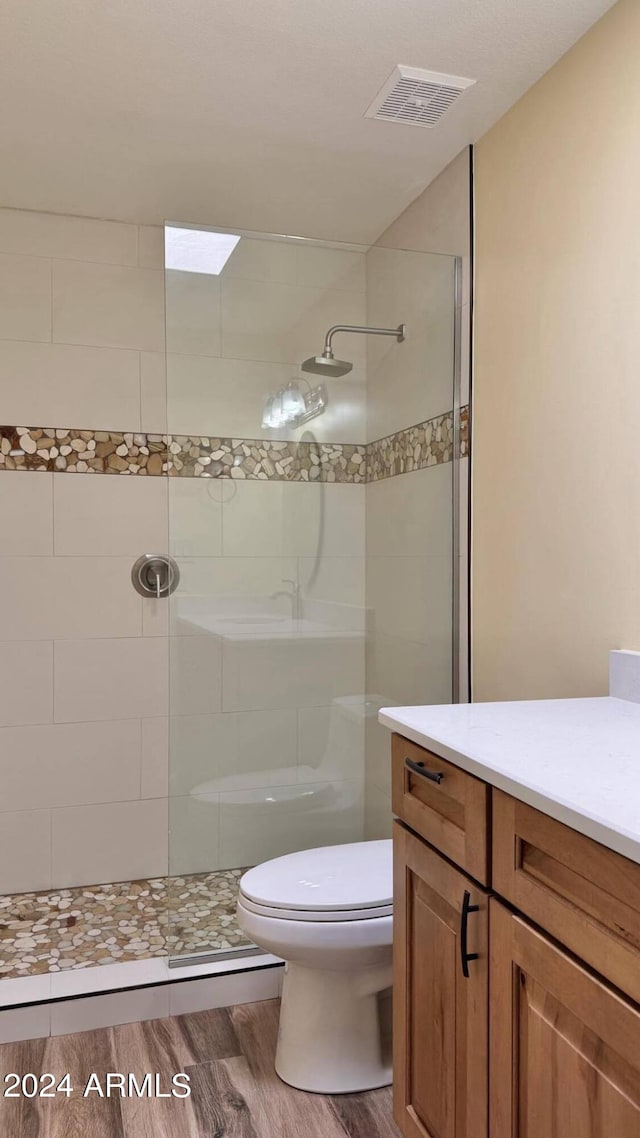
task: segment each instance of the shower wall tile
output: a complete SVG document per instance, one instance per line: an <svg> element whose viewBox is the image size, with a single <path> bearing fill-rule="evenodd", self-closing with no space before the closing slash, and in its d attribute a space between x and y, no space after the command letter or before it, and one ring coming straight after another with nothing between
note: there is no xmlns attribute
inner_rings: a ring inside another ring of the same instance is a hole
<svg viewBox="0 0 640 1138"><path fill-rule="evenodd" d="M174 479L168 480L169 528L170 551L173 557L218 557L222 552L222 522L224 502L236 492L236 485L220 480L194 479Z"/></svg>
<svg viewBox="0 0 640 1138"><path fill-rule="evenodd" d="M242 238L236 246L220 275L222 279L232 278L292 284L297 283L297 250L295 244L288 242Z"/></svg>
<svg viewBox="0 0 640 1138"><path fill-rule="evenodd" d="M57 260L53 264L53 340L57 342L162 352L164 348L164 280L161 270Z"/></svg>
<svg viewBox="0 0 640 1138"><path fill-rule="evenodd" d="M407 339L400 345L391 338L371 337L366 338L368 399L367 404L367 434L370 441L441 414L452 406L454 325L454 260L450 257L373 247L367 255L367 322L376 325L394 326L401 322L407 323Z"/></svg>
<svg viewBox="0 0 640 1138"><path fill-rule="evenodd" d="M43 640L27 642L20 640L14 642L4 641L0 650L0 727L26 724L42 724L51 722L53 717L53 642Z"/></svg>
<svg viewBox="0 0 640 1138"><path fill-rule="evenodd" d="M364 690L364 666L363 635L331 629L316 638L282 641L265 638L263 642L224 642L223 665L224 681L222 711L256 710L270 708L298 708L308 706L327 706L337 696L357 694Z"/></svg>
<svg viewBox="0 0 640 1138"><path fill-rule="evenodd" d="M0 481L0 512L1 556L45 556L53 553L53 480L51 474L42 474L40 478L24 479L14 473Z"/></svg>
<svg viewBox="0 0 640 1138"><path fill-rule="evenodd" d="M295 780L297 768L297 723L295 710L274 709L236 713L173 717L170 726L171 751L176 760L171 769L170 790L172 796L185 796L195 792L213 794L225 790L241 790L274 785Z"/></svg>
<svg viewBox="0 0 640 1138"><path fill-rule="evenodd" d="M142 799L163 798L168 797L169 781L169 719L167 715L154 718L149 718L141 720L141 795Z"/></svg>
<svg viewBox="0 0 640 1138"><path fill-rule="evenodd" d="M93 724L62 724L5 728L0 735L0 782L2 786L1 812L26 810L135 799L140 798L140 723L136 720Z"/></svg>
<svg viewBox="0 0 640 1138"><path fill-rule="evenodd" d="M220 710L222 705L222 652L220 638L212 635L173 637L170 644L169 661L170 666L169 707L171 715L198 715Z"/></svg>
<svg viewBox="0 0 640 1138"><path fill-rule="evenodd" d="M128 637L142 635L141 599L132 588L130 580L131 562L129 558L0 557L0 592L4 607L1 635L6 640L83 639L119 636Z"/></svg>
<svg viewBox="0 0 640 1138"><path fill-rule="evenodd" d="M191 597L214 598L214 603L205 603L205 613L214 618L219 615L226 616L239 612L243 617L267 609L287 615L292 614L288 597L273 598L270 594L287 588L285 579L296 580L296 563L295 558L262 557L248 557L186 558L178 561L181 572L179 591L174 597L174 612L186 621L193 620L197 627L185 630L192 633L201 631L198 613L189 603Z"/></svg>
<svg viewBox="0 0 640 1138"><path fill-rule="evenodd" d="M452 590L451 555L436 557L369 557L367 561L367 603L371 611L370 625L375 632L383 635L430 643L433 652L445 648L451 639L453 597Z"/></svg>
<svg viewBox="0 0 640 1138"><path fill-rule="evenodd" d="M51 341L51 261L40 257L29 257L0 253L0 339L24 341Z"/></svg>
<svg viewBox="0 0 640 1138"><path fill-rule="evenodd" d="M167 376L166 354L158 352L141 352L139 365L140 371L140 426L143 431L158 434L164 434L168 431Z"/></svg>
<svg viewBox="0 0 640 1138"><path fill-rule="evenodd" d="M168 704L168 644L160 638L123 638L79 641L63 640L55 643L54 722L95 722L111 719L156 717L165 714Z"/></svg>
<svg viewBox="0 0 640 1138"><path fill-rule="evenodd" d="M167 801L162 798L130 802L115 802L98 805L88 805L52 810L52 882L52 886L113 882L167 874L168 870L168 826Z"/></svg>
<svg viewBox="0 0 640 1138"><path fill-rule="evenodd" d="M168 480L152 478L77 478L54 478L55 550L57 556L127 557L129 566L143 552L166 551L168 539ZM17 479L26 483L40 479ZM53 478L44 474L43 479Z"/></svg>
<svg viewBox="0 0 640 1138"><path fill-rule="evenodd" d="M81 217L7 208L1 208L0 213L0 251L5 253L24 254L33 256L129 265L137 264L138 246L138 231L136 225Z"/></svg>
<svg viewBox="0 0 640 1138"><path fill-rule="evenodd" d="M65 428L74 422L99 425L102 430L139 430L140 424L139 355L134 351L49 343L45 344L0 340L0 403L3 423L42 424Z"/></svg>
<svg viewBox="0 0 640 1138"><path fill-rule="evenodd" d="M219 276L198 273L167 270L165 274L166 290L166 344L168 353L192 356L219 356L221 352L221 329L220 306L221 285Z"/></svg>
<svg viewBox="0 0 640 1138"><path fill-rule="evenodd" d="M358 782L328 781L299 784L220 795L220 869L249 865L303 849L362 840L363 822L362 785Z"/></svg>
<svg viewBox="0 0 640 1138"><path fill-rule="evenodd" d="M297 281L298 285L364 294L366 287L366 261L364 250L360 252L310 244L303 244L296 247L297 269Z"/></svg>
<svg viewBox="0 0 640 1138"><path fill-rule="evenodd" d="M364 723L364 696L339 697L329 707L299 708L298 713L298 779L301 783L339 780L345 779L355 783L364 779Z"/></svg>
<svg viewBox="0 0 640 1138"><path fill-rule="evenodd" d="M450 555L452 542L452 463L443 463L412 471L401 477L391 477L368 482L366 489L366 540L368 556L407 556Z"/></svg>
<svg viewBox="0 0 640 1138"><path fill-rule="evenodd" d="M160 226L143 226L138 228L138 263L140 267L164 270L164 228Z"/></svg>
<svg viewBox="0 0 640 1138"><path fill-rule="evenodd" d="M327 329L334 324L363 324L365 312L364 296L358 293L236 279L223 279L221 288L222 354L231 358L286 363L294 360L299 363L310 355L320 352ZM349 336L348 359L363 366L365 360L363 337Z"/></svg>
<svg viewBox="0 0 640 1138"><path fill-rule="evenodd" d="M386 794L377 787L367 782L365 786L364 815L364 840L380 840L392 838L393 816L391 800L391 796ZM388 744L388 731L387 733L387 746Z"/></svg>
<svg viewBox="0 0 640 1138"><path fill-rule="evenodd" d="M219 868L219 836L220 822L219 797L218 793L210 794L204 792L183 797L172 797L169 801L169 821L171 840L169 855L169 871L173 876L214 870Z"/></svg>
<svg viewBox="0 0 640 1138"><path fill-rule="evenodd" d="M51 813L47 810L30 810L0 814L0 893L44 890L51 888Z"/></svg>

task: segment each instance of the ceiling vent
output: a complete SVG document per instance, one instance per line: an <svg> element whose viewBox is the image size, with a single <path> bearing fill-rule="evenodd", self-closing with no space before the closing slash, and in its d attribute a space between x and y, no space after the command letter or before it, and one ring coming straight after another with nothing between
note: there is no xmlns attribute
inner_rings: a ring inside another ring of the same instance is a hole
<svg viewBox="0 0 640 1138"><path fill-rule="evenodd" d="M367 111L365 117L433 128L470 85L474 85L474 80L398 65Z"/></svg>

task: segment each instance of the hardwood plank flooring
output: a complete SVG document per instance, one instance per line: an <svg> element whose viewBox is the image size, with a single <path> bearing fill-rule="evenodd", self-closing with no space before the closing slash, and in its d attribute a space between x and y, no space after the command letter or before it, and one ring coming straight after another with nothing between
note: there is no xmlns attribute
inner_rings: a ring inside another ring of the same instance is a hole
<svg viewBox="0 0 640 1138"><path fill-rule="evenodd" d="M0 1138L400 1138L391 1116L391 1092L387 1089L354 1095L324 1096L297 1091L278 1080L273 1065L277 1034L279 1003L274 1000L178 1017L23 1043L0 1045L0 1091L7 1072L43 1074L50 1071L58 1080L69 1071L74 1090L72 1097L0 1099ZM90 1074L96 1072L104 1089L107 1072L134 1074L140 1083L146 1073L158 1074L162 1091L170 1089L172 1076L179 1071L190 1075L192 1092L189 1098L120 1097L118 1088L110 1099L95 1093L82 1097Z"/></svg>

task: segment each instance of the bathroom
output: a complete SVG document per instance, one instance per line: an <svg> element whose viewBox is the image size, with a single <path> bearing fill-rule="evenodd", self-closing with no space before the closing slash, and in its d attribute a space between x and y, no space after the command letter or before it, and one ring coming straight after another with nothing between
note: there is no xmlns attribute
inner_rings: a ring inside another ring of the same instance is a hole
<svg viewBox="0 0 640 1138"><path fill-rule="evenodd" d="M565 827L564 847L595 866L588 882L604 885L610 852L631 896L638 889L633 784L625 796L631 820L606 823L608 780L597 809L535 783L534 741L551 754L544 715L584 715L580 736L610 741L592 769L616 760L612 731L631 731L639 597L634 450L635 219L638 10L632 0L525 4L515 17L504 0L481 12L467 0L374 7L360 0L347 12L279 4L155 6L44 5L8 2L5 17L4 105L16 108L4 127L0 211L0 925L0 1082L17 1072L19 1093L0 1099L0 1131L9 1138L94 1132L113 1138L170 1135L507 1138L526 1116L530 1138L553 1132L601 1138L598 1109L574 1119L534 1113L525 1091L509 1117L490 1055L506 1057L488 944L508 913L568 950L631 1015L640 997L630 976L640 945L634 905L625 908L626 947L607 948L599 907L593 936L515 886L499 866L511 824L524 857L543 831L510 802ZM637 1058L609 1035L606 1078L626 1099L610 1103L609 1127L624 1138L640 1123ZM81 1094L92 1073L159 1074L154 1096ZM546 1102L545 1064L558 1045L531 1026L542 981L524 956L532 1006L516 1027L542 1055L539 1099ZM518 726L519 777L487 744L512 703ZM186 1073L191 1094L161 1104L157 1088ZM554 1011L586 1026L599 1046L585 1003ZM556 720L566 745L556 763L570 782L570 726ZM45 1072L74 1085L42 1096ZM450 1047L455 1036L474 1042L472 1063ZM458 992L451 1022L445 994ZM464 978L448 975L450 952Z"/></svg>

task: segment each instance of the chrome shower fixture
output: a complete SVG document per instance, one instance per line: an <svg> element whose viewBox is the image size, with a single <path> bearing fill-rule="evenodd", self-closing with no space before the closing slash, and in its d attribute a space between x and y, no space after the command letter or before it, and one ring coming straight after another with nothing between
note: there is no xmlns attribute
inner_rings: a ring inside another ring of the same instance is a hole
<svg viewBox="0 0 640 1138"><path fill-rule="evenodd" d="M293 380L274 395L269 397L265 406L261 424L263 429L277 429L284 426L298 427L323 413L328 403L326 388L322 384L312 389L304 378L303 381L308 389L306 393L301 392L297 380Z"/></svg>
<svg viewBox="0 0 640 1138"><path fill-rule="evenodd" d="M402 342L406 335L406 325L402 323L395 328L383 328L362 326L337 325L330 328L326 334L324 347L322 355L308 358L301 366L302 370L308 373L317 374L329 377L340 377L351 371L353 366L352 362L335 359L332 348L332 337L339 332L354 333L368 335L376 335L393 336L398 342Z"/></svg>

